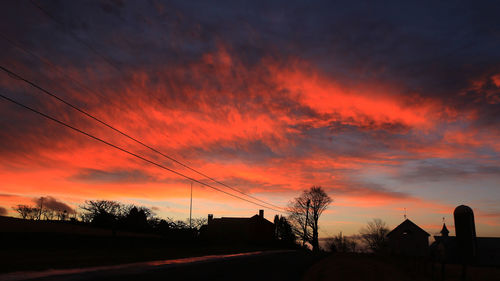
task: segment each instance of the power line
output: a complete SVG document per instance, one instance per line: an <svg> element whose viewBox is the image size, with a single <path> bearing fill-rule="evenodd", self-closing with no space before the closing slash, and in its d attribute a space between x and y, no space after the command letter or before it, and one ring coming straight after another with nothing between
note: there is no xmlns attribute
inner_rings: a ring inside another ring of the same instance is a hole
<svg viewBox="0 0 500 281"><path fill-rule="evenodd" d="M183 174L153 161L144 157L129 151L125 149L93 135L77 128L57 119L39 111L31 107L27 106L8 97L0 93L0 97L17 105L28 110L40 115L50 120L66 127L91 138L123 152L130 155L163 169L192 181L208 187L225 194L258 206L276 211L282 213L282 211L266 206L260 204L241 197L225 191L206 183L200 181L189 176Z"/></svg>
<svg viewBox="0 0 500 281"><path fill-rule="evenodd" d="M76 110L126 137L162 156L194 172L220 185L265 204L284 210L285 208L272 204L253 196L213 178L204 173L192 168L185 164L171 157L138 140L106 123L86 112L53 94L29 81L7 70L8 73L10 73L27 83L36 88L71 107ZM59 20L51 14L34 0L30 0L30 3L36 7L48 17L58 24L66 31L77 41L82 44L100 57L121 73L121 69L109 59L99 52L89 44L78 37L75 33L68 29L66 27L63 22ZM3 35L5 39L15 46L37 57L36 55L29 51L28 51L14 43ZM81 84L70 77L71 80L82 87L91 92L86 86L82 86ZM2 67L5 72L6 69ZM47 64L51 65L53 64L49 63Z"/></svg>
<svg viewBox="0 0 500 281"><path fill-rule="evenodd" d="M275 205L267 202L237 189L215 179L181 162L170 156L163 153L139 140L122 131L94 116L93 115L63 99L49 91L23 77L0 65L0 69L19 80L20 80L39 90L45 94L50 96L54 98L88 117L105 126L139 144L162 156L202 176L212 181L228 188L243 195L247 196L262 203L284 210L284 208Z"/></svg>
<svg viewBox="0 0 500 281"><path fill-rule="evenodd" d="M285 208L269 203L254 196L248 194L240 190L215 179L202 172L190 167L187 165L165 154L137 139L99 119L98 118L66 101L45 89L1 66L0 68L15 77L27 83L46 94L54 98L76 110L124 136L160 155L180 165L185 168L198 174L216 183L255 200L273 207L285 210ZM122 73L121 69L110 59L95 49L92 45L81 39L71 30L66 27L65 24L50 13L34 0L29 0L31 4L37 8L49 18L58 24L77 41L89 49L104 60L106 62L115 68L118 72ZM2 35L8 42L45 62L45 61L39 58L38 56L16 44L4 35ZM81 87L92 93L95 93L79 82L70 77L68 78ZM53 64L46 62L48 64L53 66ZM103 96L98 94L98 96Z"/></svg>
<svg viewBox="0 0 500 281"><path fill-rule="evenodd" d="M22 44L18 41L12 39L0 32L0 36L10 44L16 48L17 48L41 61L47 65L48 65L58 73L70 80L78 86L87 91L88 93L95 94L109 102L112 102L105 96L95 92L80 82L76 79L67 74L49 60L37 54L22 46Z"/></svg>

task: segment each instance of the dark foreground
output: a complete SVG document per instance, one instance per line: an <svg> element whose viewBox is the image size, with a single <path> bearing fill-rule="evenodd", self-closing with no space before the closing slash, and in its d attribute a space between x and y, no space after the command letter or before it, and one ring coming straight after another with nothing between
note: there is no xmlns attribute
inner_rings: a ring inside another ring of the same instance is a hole
<svg viewBox="0 0 500 281"><path fill-rule="evenodd" d="M189 262L185 262L165 264L152 264L133 265L124 267L89 271L65 272L68 274L54 275L38 278L32 278L26 273L19 273L0 276L4 280L121 280L240 280L303 280L305 271L314 263L314 258L310 253L299 251L271 251L251 254L241 255Z"/></svg>
<svg viewBox="0 0 500 281"><path fill-rule="evenodd" d="M151 261L177 259L210 255L219 255L285 249L290 249L292 245L283 245L277 242L265 243L256 243L228 241L204 241L187 233L174 231L161 235L153 233L139 233L120 231L114 231L104 228L98 228L79 223L51 221L38 221L24 220L0 216L0 241L4 241L0 248L0 274L11 272L41 271L51 269L61 269L84 268L100 266L108 266Z"/></svg>
<svg viewBox="0 0 500 281"><path fill-rule="evenodd" d="M444 272L441 271L441 265L437 263L433 264L422 260L417 260L409 258L399 257L378 256L367 254L333 254L319 261L309 268L305 274L304 281L308 280L323 281L331 280L352 281L433 281L437 280L456 281L461 281L461 266L454 264L445 265ZM467 272L466 281L500 281L500 268L496 267L488 267L470 266Z"/></svg>

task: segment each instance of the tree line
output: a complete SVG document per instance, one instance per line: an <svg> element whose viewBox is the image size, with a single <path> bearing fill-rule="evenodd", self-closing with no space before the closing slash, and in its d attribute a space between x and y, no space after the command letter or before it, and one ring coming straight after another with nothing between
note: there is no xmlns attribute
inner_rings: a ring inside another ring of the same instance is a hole
<svg viewBox="0 0 500 281"><path fill-rule="evenodd" d="M333 252L343 253L366 252L370 252L378 254L386 253L388 245L387 242L387 234L390 233L386 223L380 219L374 219L366 224L367 225L360 230L359 234L350 236L344 236L342 232L328 239L326 245L326 250Z"/></svg>
<svg viewBox="0 0 500 281"><path fill-rule="evenodd" d="M99 227L144 232L159 232L163 233L169 230L199 230L202 225L206 224L207 218L193 218L190 222L189 219L184 220L174 220L169 218L163 219L157 216L155 212L150 208L143 206L139 206L132 204L124 204L116 201L106 200L88 200L79 206L80 213L66 205L58 209L44 205L44 196L36 200L37 205L25 205L21 204L13 207L22 219L37 220L47 220L70 221L83 223Z"/></svg>
<svg viewBox="0 0 500 281"><path fill-rule="evenodd" d="M151 208L107 200L88 200L78 207L81 211L74 210L69 206L50 197L41 197L35 201L37 205L18 205L13 208L23 219L38 220L58 220L62 221L69 220L101 227L131 231L150 232L165 234L174 230L190 230L199 231L201 227L207 223L207 218L197 218L182 220L165 219L159 218ZM275 216L274 220L275 230L275 239L288 244L294 244L300 241L303 247L308 242L314 251L320 251L319 238L319 220L322 214L333 200L321 186L312 186L290 202L287 209L287 216ZM344 236L341 232L327 241L326 249L335 252L357 252L361 244L373 252L383 252L387 245L386 236L389 231L385 222L379 219L375 219L361 229L359 235L348 237Z"/></svg>

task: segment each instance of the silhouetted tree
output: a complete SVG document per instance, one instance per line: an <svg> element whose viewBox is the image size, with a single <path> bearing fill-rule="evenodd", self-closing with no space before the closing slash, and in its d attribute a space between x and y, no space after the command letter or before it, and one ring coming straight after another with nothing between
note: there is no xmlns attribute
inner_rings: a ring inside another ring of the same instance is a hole
<svg viewBox="0 0 500 281"><path fill-rule="evenodd" d="M58 220L64 221L67 220L68 216L68 211L66 210L57 210L56 213Z"/></svg>
<svg viewBox="0 0 500 281"><path fill-rule="evenodd" d="M387 240L386 235L388 234L389 230L385 222L380 219L373 219L372 221L368 222L367 226L361 229L360 232L361 237L365 242L370 250L377 253L383 252L387 245Z"/></svg>
<svg viewBox="0 0 500 281"><path fill-rule="evenodd" d="M149 220L149 223L157 233L159 233L162 235L167 235L169 232L171 228L171 224L167 221L168 220L155 218L151 220Z"/></svg>
<svg viewBox="0 0 500 281"><path fill-rule="evenodd" d="M93 224L100 226L104 226L108 227L113 226L120 213L122 206L120 203L114 201L102 200L92 201L94 200L85 201L84 205L80 206L88 216Z"/></svg>
<svg viewBox="0 0 500 281"><path fill-rule="evenodd" d="M177 229L189 229L189 223L181 220L178 220L170 222L172 223L172 228Z"/></svg>
<svg viewBox="0 0 500 281"><path fill-rule="evenodd" d="M48 209L43 209L41 213L42 213L42 218L46 220L50 220L54 219L54 218L56 215L55 211Z"/></svg>
<svg viewBox="0 0 500 281"><path fill-rule="evenodd" d="M40 197L33 200L36 204L39 211L37 219L41 220L42 219L51 220L55 218L62 220L67 220L71 214L72 215L76 216L76 212L68 205L63 202L59 201L55 198L50 196Z"/></svg>
<svg viewBox="0 0 500 281"><path fill-rule="evenodd" d="M29 215L31 212L32 207L25 205L18 205L15 207L13 207L13 211L14 210L19 214L22 219L27 219Z"/></svg>
<svg viewBox="0 0 500 281"><path fill-rule="evenodd" d="M291 225L286 218L282 216L280 217L276 216L275 218L276 238L286 244L294 244L296 241L296 236L293 230Z"/></svg>
<svg viewBox="0 0 500 281"><path fill-rule="evenodd" d="M13 207L13 211L14 210L24 219L36 220L40 218L40 210L39 208L26 205L18 205L15 207Z"/></svg>
<svg viewBox="0 0 500 281"><path fill-rule="evenodd" d="M91 213L84 212L80 212L79 211L78 216L80 220L81 221L85 223L91 223L92 221L92 217L93 217Z"/></svg>
<svg viewBox="0 0 500 281"><path fill-rule="evenodd" d="M311 243L314 252L319 250L318 233L319 225L318 225L320 216L332 201L332 200L326 193L321 186L312 186L309 190L305 190L301 195L293 200L289 205L289 218L292 222L294 226L294 230L299 236L303 238L303 242L307 241ZM309 228L311 228L311 233L309 232Z"/></svg>
<svg viewBox="0 0 500 281"><path fill-rule="evenodd" d="M199 230L202 226L207 224L207 218L203 217L199 217L201 218L192 218L192 229ZM188 224L189 223L189 219L187 219Z"/></svg>
<svg viewBox="0 0 500 281"><path fill-rule="evenodd" d="M142 214L144 214L147 220L153 219L156 215L151 209L144 206L137 206L133 204L126 205L120 204L119 212L116 214L121 217L125 217L129 215L131 213L132 209L136 209L136 211Z"/></svg>
<svg viewBox="0 0 500 281"><path fill-rule="evenodd" d="M350 237L348 237L344 236L341 231L339 234L329 239L328 240L327 245L327 249L332 252L346 253L351 252L355 252L356 250L357 245L356 240Z"/></svg>
<svg viewBox="0 0 500 281"><path fill-rule="evenodd" d="M132 230L139 231L143 231L147 229L149 225L148 224L147 214L146 213L145 208L138 208L134 205L129 211L122 219L123 226L127 229Z"/></svg>

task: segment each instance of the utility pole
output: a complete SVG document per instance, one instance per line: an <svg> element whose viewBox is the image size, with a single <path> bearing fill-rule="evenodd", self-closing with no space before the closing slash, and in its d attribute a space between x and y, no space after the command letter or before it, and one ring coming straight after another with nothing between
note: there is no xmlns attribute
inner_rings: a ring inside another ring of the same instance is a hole
<svg viewBox="0 0 500 281"><path fill-rule="evenodd" d="M192 187L193 185L191 181L191 189L190 204L190 217L189 219L190 227L192 230Z"/></svg>
<svg viewBox="0 0 500 281"><path fill-rule="evenodd" d="M308 216L310 203L310 199L308 199L307 204L306 213L306 217L304 227L303 239L303 243L302 246L306 245L305 244L307 234L307 230Z"/></svg>
<svg viewBox="0 0 500 281"><path fill-rule="evenodd" d="M40 197L40 207L39 211L38 220L41 220L42 211L43 207L43 197Z"/></svg>

